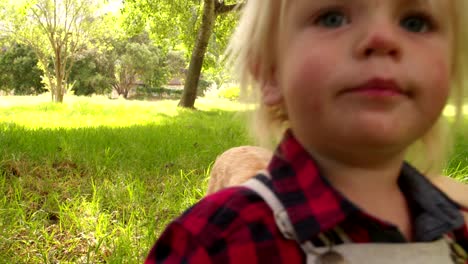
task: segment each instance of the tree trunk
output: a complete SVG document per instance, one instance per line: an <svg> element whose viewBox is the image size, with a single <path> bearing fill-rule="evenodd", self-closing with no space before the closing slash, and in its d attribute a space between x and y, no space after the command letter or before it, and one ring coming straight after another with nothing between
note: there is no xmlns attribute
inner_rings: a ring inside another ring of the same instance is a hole
<svg viewBox="0 0 468 264"><path fill-rule="evenodd" d="M197 90L202 68L204 58L210 38L212 34L216 18L215 7L215 0L204 0L204 5L202 22L198 32L198 34L192 55L188 71L186 77L183 94L179 104L180 107L190 108L194 108L194 106L197 94Z"/></svg>
<svg viewBox="0 0 468 264"><path fill-rule="evenodd" d="M64 93L64 83L62 77L62 76L60 73L56 73L56 87L55 92L56 90L55 101L57 103L63 103Z"/></svg>
<svg viewBox="0 0 468 264"><path fill-rule="evenodd" d="M126 87L123 92L123 95L124 99L128 99L129 89L130 88Z"/></svg>
<svg viewBox="0 0 468 264"><path fill-rule="evenodd" d="M64 95L64 83L62 79L58 79L56 80L55 97L55 102L58 103L63 103ZM56 74L57 78L61 78L60 74Z"/></svg>
<svg viewBox="0 0 468 264"><path fill-rule="evenodd" d="M56 84L55 93L55 101L53 102L59 103L63 103L64 91L63 69L63 66L64 68L62 57L62 43L61 45L60 40L57 36L56 39L56 43L54 44L55 54L55 60L54 64Z"/></svg>

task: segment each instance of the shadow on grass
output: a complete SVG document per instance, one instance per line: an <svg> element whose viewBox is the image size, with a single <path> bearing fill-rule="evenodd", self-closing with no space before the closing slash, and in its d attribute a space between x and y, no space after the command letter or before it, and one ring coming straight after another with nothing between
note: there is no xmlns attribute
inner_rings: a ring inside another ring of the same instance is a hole
<svg viewBox="0 0 468 264"><path fill-rule="evenodd" d="M236 112L214 110L212 111L183 111L175 117L165 116L156 123L147 125L139 125L119 128L111 127L95 127L72 129L65 128L51 129L37 129L33 130L13 124L0 124L0 132L1 160L7 160L20 158L41 163L72 162L78 165L97 170L104 166L117 170L134 172L151 171L158 173L165 172L168 168L191 169L208 164L222 151L232 146L246 144L248 141L243 121Z"/></svg>

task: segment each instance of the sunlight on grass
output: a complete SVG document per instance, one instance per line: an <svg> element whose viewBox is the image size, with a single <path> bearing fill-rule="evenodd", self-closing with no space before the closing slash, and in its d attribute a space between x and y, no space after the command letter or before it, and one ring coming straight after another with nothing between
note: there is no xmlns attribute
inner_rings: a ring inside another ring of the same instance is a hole
<svg viewBox="0 0 468 264"><path fill-rule="evenodd" d="M2 113L0 116L0 122L7 123L12 123L31 128L68 128L99 127L103 126L112 127L125 127L137 125L157 124L170 117L174 117L187 110L183 109L177 107L178 100L144 101L133 101L121 99L114 100L110 100L103 96L88 97L66 96L66 103L60 104L51 103L48 95L41 95L39 96L12 96L0 97L0 109ZM216 109L223 109L223 111L238 111L245 110L245 106L239 103L224 100L202 99L197 100L197 108L204 111L208 111Z"/></svg>

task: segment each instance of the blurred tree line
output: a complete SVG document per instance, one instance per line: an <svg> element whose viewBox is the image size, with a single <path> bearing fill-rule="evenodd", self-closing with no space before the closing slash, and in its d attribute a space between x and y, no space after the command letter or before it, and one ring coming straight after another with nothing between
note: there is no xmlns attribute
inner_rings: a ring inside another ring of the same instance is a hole
<svg viewBox="0 0 468 264"><path fill-rule="evenodd" d="M237 20L237 13L232 11L236 1L207 0L203 1L191 0L127 0L120 4L117 10L106 10L106 6L119 0L12 0L0 2L0 75L0 90L18 95L30 95L50 91L54 101L62 103L64 94L71 92L78 95L109 94L113 91L126 98L137 89L150 93L168 84L170 80L185 82L187 76L193 75L193 70L188 66L193 64L193 54L199 51L199 40L204 22L202 18L206 12L207 2L216 3L215 8L225 7L224 12L214 13L213 22L203 54L198 60L202 67L197 77L195 90L214 82L220 84L230 80L230 76L219 62Z"/></svg>

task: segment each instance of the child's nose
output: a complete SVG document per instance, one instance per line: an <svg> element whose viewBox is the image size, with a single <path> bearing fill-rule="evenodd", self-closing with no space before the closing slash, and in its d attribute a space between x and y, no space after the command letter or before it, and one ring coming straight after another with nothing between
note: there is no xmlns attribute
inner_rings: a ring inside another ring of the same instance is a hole
<svg viewBox="0 0 468 264"><path fill-rule="evenodd" d="M357 55L361 58L366 58L378 56L383 56L390 57L394 59L398 59L401 54L401 44L398 38L396 30L392 29L392 25L383 25L381 22L380 26L374 26L366 29L358 41L357 50Z"/></svg>

